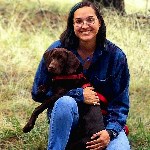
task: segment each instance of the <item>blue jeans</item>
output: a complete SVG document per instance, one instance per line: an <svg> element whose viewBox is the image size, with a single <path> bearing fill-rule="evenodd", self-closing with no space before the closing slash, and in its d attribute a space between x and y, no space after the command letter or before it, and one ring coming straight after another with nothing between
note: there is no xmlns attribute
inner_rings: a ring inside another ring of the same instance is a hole
<svg viewBox="0 0 150 150"><path fill-rule="evenodd" d="M50 124L48 141L48 145L47 150L65 150L65 148L69 139L69 136L72 128L73 129L77 125L79 118L78 109L76 101L71 97L67 96L64 96L59 99L56 102L51 113L48 114L48 116L50 120ZM118 136L118 137L110 142L107 148L107 150L130 150L129 142L127 137L124 132L123 130Z"/></svg>

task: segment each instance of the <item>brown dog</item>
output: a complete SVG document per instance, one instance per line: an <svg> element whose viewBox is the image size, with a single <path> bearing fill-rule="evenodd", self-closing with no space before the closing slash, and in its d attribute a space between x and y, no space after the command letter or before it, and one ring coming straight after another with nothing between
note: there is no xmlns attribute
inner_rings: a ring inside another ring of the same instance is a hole
<svg viewBox="0 0 150 150"><path fill-rule="evenodd" d="M46 51L44 54L44 57L46 65L48 71L52 77L51 85L53 94L50 98L43 101L43 103L34 110L28 122L23 129L24 134L25 133L30 132L33 128L35 124L35 122L39 114L43 112L44 110L48 108L52 108L57 99L58 99L66 94L72 89L78 88L83 86L83 85L87 83L87 79L83 76L82 71L82 66L76 56L71 52L63 48L56 48L50 51ZM89 105L83 103L79 103L81 104L78 104L79 110L79 115L80 117L78 129L79 133L77 137L78 137L78 143L74 144L76 140L74 138L71 134L69 144L67 145L67 149L76 150L76 149L80 149L84 150L85 148L85 142L90 141L90 137L95 133L103 129L104 129L103 118L101 112L101 110L99 106ZM46 93L47 89L49 88L49 84L45 85L41 85L39 88L38 93L42 98L42 95Z"/></svg>

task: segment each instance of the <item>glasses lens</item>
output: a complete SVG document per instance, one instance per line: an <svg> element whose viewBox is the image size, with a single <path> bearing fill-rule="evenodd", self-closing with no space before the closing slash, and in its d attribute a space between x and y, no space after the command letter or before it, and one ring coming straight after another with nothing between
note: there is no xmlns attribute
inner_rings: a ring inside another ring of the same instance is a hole
<svg viewBox="0 0 150 150"><path fill-rule="evenodd" d="M75 26L81 26L83 23L82 19L76 19L74 22Z"/></svg>
<svg viewBox="0 0 150 150"><path fill-rule="evenodd" d="M86 22L87 25L91 25L95 23L95 18L93 17L89 17L84 20L80 19L75 19L74 24L76 27L80 27Z"/></svg>
<svg viewBox="0 0 150 150"><path fill-rule="evenodd" d="M87 18L86 20L87 24L89 24L90 25L95 23L95 18Z"/></svg>

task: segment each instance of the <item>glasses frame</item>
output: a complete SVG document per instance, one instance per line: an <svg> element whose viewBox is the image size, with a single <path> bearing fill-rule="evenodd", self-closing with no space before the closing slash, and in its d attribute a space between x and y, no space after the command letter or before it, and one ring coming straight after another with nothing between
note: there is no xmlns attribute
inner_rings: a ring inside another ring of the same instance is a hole
<svg viewBox="0 0 150 150"><path fill-rule="evenodd" d="M95 24L96 20L99 20L93 16L90 16L84 19L80 18L76 18L73 22L74 26L80 28L86 23L86 25L90 26ZM78 21L79 21L79 22L78 23Z"/></svg>

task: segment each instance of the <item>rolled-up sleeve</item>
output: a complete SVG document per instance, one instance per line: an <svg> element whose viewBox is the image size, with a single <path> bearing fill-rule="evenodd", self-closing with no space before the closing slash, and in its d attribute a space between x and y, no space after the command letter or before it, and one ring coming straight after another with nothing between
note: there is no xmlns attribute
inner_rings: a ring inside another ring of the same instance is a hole
<svg viewBox="0 0 150 150"><path fill-rule="evenodd" d="M76 102L83 102L84 100L83 92L83 88L76 88L78 89L73 89L68 92L67 95L70 96L74 98Z"/></svg>

